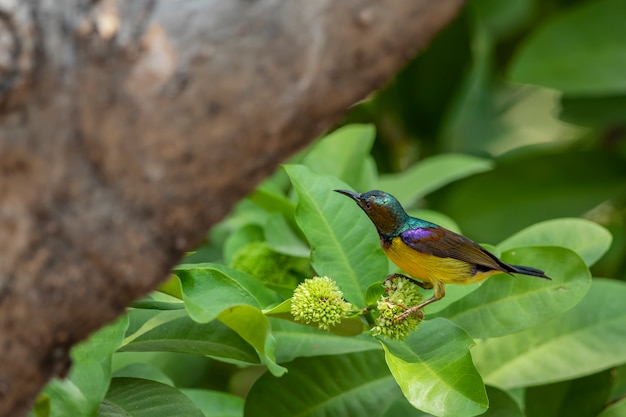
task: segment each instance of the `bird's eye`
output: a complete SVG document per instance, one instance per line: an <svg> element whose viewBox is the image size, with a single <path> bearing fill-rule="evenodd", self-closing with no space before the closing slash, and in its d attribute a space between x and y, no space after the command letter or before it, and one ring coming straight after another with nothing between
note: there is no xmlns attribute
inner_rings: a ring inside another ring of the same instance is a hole
<svg viewBox="0 0 626 417"><path fill-rule="evenodd" d="M371 210L372 208L372 203L370 201L366 201L366 208L367 210Z"/></svg>

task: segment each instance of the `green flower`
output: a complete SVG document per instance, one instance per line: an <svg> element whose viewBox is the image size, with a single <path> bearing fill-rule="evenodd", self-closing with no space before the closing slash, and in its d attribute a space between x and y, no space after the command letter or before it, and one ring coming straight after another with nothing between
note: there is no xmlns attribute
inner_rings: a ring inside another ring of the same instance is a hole
<svg viewBox="0 0 626 417"><path fill-rule="evenodd" d="M327 330L332 326L337 324L348 315L352 308L352 305L343 299L343 294L339 289L333 280L327 277L315 277L311 279L307 279L295 288L291 302L291 313L296 320L306 323L317 323L319 328Z"/></svg>
<svg viewBox="0 0 626 417"><path fill-rule="evenodd" d="M387 338L399 340L403 340L413 331L418 327L422 319L414 314L400 321L395 320L395 317L403 313L405 309L421 304L422 297L416 284L405 278L396 278L383 283L386 295L381 297L377 304L379 315L376 320L376 326L372 328L372 335L380 335Z"/></svg>

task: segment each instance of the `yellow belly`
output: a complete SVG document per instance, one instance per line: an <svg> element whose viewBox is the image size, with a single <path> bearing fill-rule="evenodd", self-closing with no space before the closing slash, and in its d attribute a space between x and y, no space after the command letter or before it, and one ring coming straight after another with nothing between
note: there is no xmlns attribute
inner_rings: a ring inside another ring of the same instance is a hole
<svg viewBox="0 0 626 417"><path fill-rule="evenodd" d="M405 272L414 278L437 285L439 283L468 284L481 281L499 271L475 272L474 266L466 262L451 258L441 258L431 255L424 254L413 249L403 243L399 237L395 237L389 247L383 249L388 258Z"/></svg>

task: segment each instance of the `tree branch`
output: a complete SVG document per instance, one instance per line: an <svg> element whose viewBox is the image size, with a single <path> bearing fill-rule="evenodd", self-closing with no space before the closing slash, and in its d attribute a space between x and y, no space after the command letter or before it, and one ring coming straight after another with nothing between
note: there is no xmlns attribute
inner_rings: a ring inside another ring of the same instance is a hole
<svg viewBox="0 0 626 417"><path fill-rule="evenodd" d="M0 392L0 415L24 415L49 376L66 374L70 347L124 311L129 302L156 287L182 255L202 241L206 231L278 164L340 118L349 106L380 86L455 14L463 0L343 0L287 1L283 0L173 1L62 0L57 2L8 0L0 4L0 142Z"/></svg>

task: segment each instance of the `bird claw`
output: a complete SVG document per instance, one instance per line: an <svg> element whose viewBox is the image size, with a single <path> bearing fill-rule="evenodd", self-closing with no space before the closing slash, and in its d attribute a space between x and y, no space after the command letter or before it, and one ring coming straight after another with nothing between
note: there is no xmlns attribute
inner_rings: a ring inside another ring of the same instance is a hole
<svg viewBox="0 0 626 417"><path fill-rule="evenodd" d="M412 307L407 309L402 313L393 318L395 322L400 322L409 317L410 316L415 314L420 319L418 320L422 320L424 316L420 306L416 306L418 307Z"/></svg>

